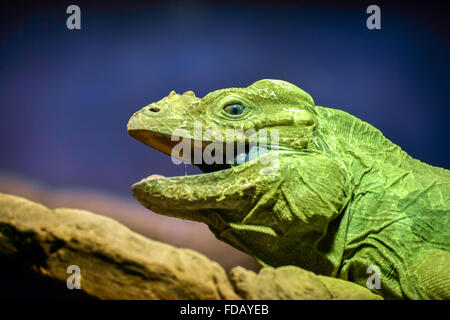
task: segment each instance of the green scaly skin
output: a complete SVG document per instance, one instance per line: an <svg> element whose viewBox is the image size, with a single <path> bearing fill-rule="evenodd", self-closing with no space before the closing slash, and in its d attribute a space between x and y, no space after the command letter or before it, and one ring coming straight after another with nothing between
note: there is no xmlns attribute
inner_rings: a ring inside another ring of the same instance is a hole
<svg viewBox="0 0 450 320"><path fill-rule="evenodd" d="M167 154L178 141L172 141L170 136L176 128L186 130L185 138L194 139L194 121L201 121L204 133L207 129L219 131L225 136L225 130L235 128L262 130L279 129L279 149L269 151L279 159L277 170L257 159L223 170L197 175L154 179L149 177L132 186L133 196L148 209L161 214L206 223L217 238L247 253L264 265L274 266L295 265L320 274L342 278L365 286L368 278L367 268L373 264L380 268L381 289L372 289L376 293L390 299L450 299L450 171L428 165L411 157L371 125L343 111L315 105L310 95L292 84L278 80L261 80L245 88L232 88L214 91L202 98L196 97L192 91L180 95L173 92L167 97L136 112L128 123L128 133L140 141ZM245 112L236 116L227 115L223 108L231 103L239 103L245 106ZM215 139L203 139L203 148L208 144ZM235 141L246 141L247 137L241 134Z"/></svg>

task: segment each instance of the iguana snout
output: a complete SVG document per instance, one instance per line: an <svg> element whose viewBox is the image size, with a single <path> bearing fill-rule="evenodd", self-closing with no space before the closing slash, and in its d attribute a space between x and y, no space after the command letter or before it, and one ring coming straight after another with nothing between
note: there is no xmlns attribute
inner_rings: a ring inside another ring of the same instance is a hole
<svg viewBox="0 0 450 320"><path fill-rule="evenodd" d="M178 142L170 140L173 132L174 128L187 128L195 119L188 110L193 108L200 103L201 99L196 97L193 91L188 91L181 95L173 91L168 96L157 102L149 104L134 114L129 121L127 126L127 130L130 136L160 151L170 155L172 149Z"/></svg>

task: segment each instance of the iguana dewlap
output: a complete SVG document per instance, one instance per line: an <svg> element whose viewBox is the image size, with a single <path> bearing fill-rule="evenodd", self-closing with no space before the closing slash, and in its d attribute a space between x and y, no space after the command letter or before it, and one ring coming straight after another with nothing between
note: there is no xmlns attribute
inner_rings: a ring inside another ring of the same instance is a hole
<svg viewBox="0 0 450 320"><path fill-rule="evenodd" d="M190 141L191 150L203 151L214 142L225 147L230 145L230 140L226 140L226 129L278 132L278 146L256 147L251 145L247 134L236 135L231 145L244 144L245 149L226 155L226 150L219 158L227 158L228 162L209 164L205 162L198 164L205 174L154 179L144 179L132 187L133 196L144 206L157 213L206 223L217 238L251 255L263 264L272 266L295 265L322 274L342 278L366 286L369 266L378 266L380 271L381 288L373 290L387 298L432 299L450 299L450 171L425 164L411 157L371 125L343 111L315 105L310 95L292 84L277 80L261 80L245 88L232 88L214 91L202 98L197 98L191 90L181 95L174 92L157 102L150 104L134 114L128 124L129 135L169 155L182 139L171 141L172 134ZM218 136L200 136L194 132L194 123L201 124L202 131L219 132ZM178 157L188 160L194 157L184 151ZM268 156L277 158L276 164L261 160Z"/></svg>

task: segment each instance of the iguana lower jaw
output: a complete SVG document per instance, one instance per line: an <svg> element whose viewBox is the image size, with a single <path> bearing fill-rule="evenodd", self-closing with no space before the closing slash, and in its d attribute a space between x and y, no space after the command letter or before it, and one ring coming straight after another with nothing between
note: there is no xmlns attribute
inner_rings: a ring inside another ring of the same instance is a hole
<svg viewBox="0 0 450 320"><path fill-rule="evenodd" d="M189 208L191 207L196 210L203 208L209 208L234 209L239 206L237 200L247 194L250 198L254 196L247 193L248 189L254 189L259 182L266 180L266 176L275 175L278 173L272 166L278 159L278 152L273 151L264 155L238 165L216 164L207 165L203 164L198 165L205 170L210 172L199 174L169 177L156 176L152 175L143 179L132 186L132 191L135 198L151 210L158 208L167 207L166 209L178 207ZM245 179L246 176L250 177L257 174L259 178L251 179ZM166 146L166 151L170 148Z"/></svg>
<svg viewBox="0 0 450 320"><path fill-rule="evenodd" d="M132 186L132 194L143 206L155 212L169 216L201 222L205 223L214 228L220 233L231 227L230 223L241 223L258 201L262 194L271 189L272 184L279 180L278 173L263 172L267 169L271 169L269 165L261 163L259 158L231 168L213 172L194 175L170 177L157 177L151 176L140 181ZM250 178L259 175L256 179ZM266 174L260 175L261 171Z"/></svg>

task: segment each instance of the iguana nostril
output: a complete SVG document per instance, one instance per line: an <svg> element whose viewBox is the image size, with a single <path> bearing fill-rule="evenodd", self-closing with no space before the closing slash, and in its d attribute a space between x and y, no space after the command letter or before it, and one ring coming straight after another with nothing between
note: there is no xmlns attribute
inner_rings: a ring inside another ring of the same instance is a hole
<svg viewBox="0 0 450 320"><path fill-rule="evenodd" d="M150 107L149 110L153 112L159 112L160 110L160 108L158 107Z"/></svg>

